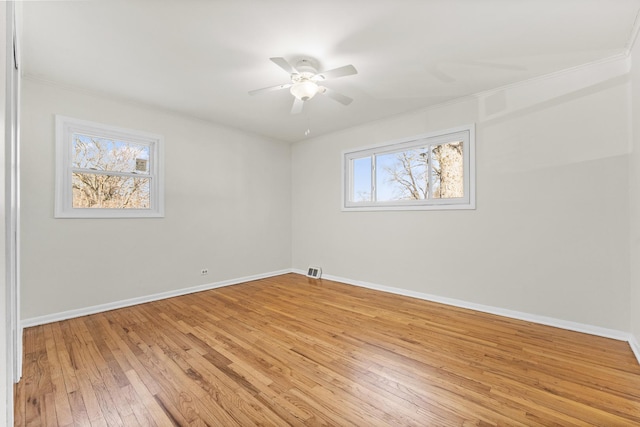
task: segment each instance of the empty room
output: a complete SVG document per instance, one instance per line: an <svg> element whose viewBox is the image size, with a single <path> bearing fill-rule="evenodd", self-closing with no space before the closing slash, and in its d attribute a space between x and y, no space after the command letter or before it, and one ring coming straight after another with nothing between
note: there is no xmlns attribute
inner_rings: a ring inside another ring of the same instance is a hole
<svg viewBox="0 0 640 427"><path fill-rule="evenodd" d="M1 2L3 85L3 267L0 425L33 426L553 426L640 426L640 0L234 0L62 0Z"/></svg>

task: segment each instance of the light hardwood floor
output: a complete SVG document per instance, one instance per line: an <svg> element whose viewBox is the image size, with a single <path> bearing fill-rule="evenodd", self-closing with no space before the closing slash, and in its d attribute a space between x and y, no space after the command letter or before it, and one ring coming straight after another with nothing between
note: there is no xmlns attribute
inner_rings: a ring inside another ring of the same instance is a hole
<svg viewBox="0 0 640 427"><path fill-rule="evenodd" d="M16 425L103 426L236 426L271 425L443 426L496 425L521 426L583 425L616 426L640 425L640 367L626 343L321 280L290 274L36 327L25 330L24 378L16 387L15 413Z"/></svg>

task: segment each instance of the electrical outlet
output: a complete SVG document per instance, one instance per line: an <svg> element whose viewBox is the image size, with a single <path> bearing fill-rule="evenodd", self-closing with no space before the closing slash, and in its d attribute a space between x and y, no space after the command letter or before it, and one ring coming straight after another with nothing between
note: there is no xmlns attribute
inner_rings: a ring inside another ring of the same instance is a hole
<svg viewBox="0 0 640 427"><path fill-rule="evenodd" d="M202 270L201 268L201 275L208 275L208 270L207 268L203 268Z"/></svg>

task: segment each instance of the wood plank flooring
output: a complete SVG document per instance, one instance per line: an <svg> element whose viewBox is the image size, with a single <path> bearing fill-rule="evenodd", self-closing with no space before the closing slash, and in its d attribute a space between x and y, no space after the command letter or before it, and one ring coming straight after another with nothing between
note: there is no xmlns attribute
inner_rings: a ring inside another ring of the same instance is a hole
<svg viewBox="0 0 640 427"><path fill-rule="evenodd" d="M290 274L31 328L25 330L24 377L15 389L15 425L72 426L249 426L257 425L412 426L574 426L617 426L640 425L640 367L626 343L345 285Z"/></svg>

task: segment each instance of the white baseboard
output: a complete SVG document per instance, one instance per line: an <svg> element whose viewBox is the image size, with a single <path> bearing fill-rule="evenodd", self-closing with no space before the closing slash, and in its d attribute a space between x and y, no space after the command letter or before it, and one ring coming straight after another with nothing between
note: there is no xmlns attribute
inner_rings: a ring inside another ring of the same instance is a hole
<svg viewBox="0 0 640 427"><path fill-rule="evenodd" d="M473 303L462 300L455 299L429 294L398 288L375 284L367 282L354 280L341 277L323 274L323 278L334 281L375 290L406 296L453 306L506 317L583 333L629 342L639 364L640 362L640 348L632 334L622 331L600 327L592 325L575 322L496 307ZM307 274L304 270L293 269L293 272L301 275Z"/></svg>
<svg viewBox="0 0 640 427"><path fill-rule="evenodd" d="M444 304L477 311L564 329L628 342L640 365L640 347L634 335L630 333L596 326L496 307L473 303L461 300L360 281L324 274L323 278L334 281L375 290ZM295 269L287 269L277 271L217 282L161 293L78 309L21 320L21 329L25 328L112 310L183 295L194 293L290 273L305 275L307 271Z"/></svg>
<svg viewBox="0 0 640 427"><path fill-rule="evenodd" d="M634 334L629 334L629 338L628 341L631 348L635 356L638 361L639 364L640 362L640 346Z"/></svg>
<svg viewBox="0 0 640 427"><path fill-rule="evenodd" d="M140 297L103 304L92 306L85 308L56 313L22 320L21 323L22 328L37 326L58 321L89 315L112 310L174 297L218 288L271 277L289 273L291 273L292 269L286 269L272 272L249 276L206 284Z"/></svg>

